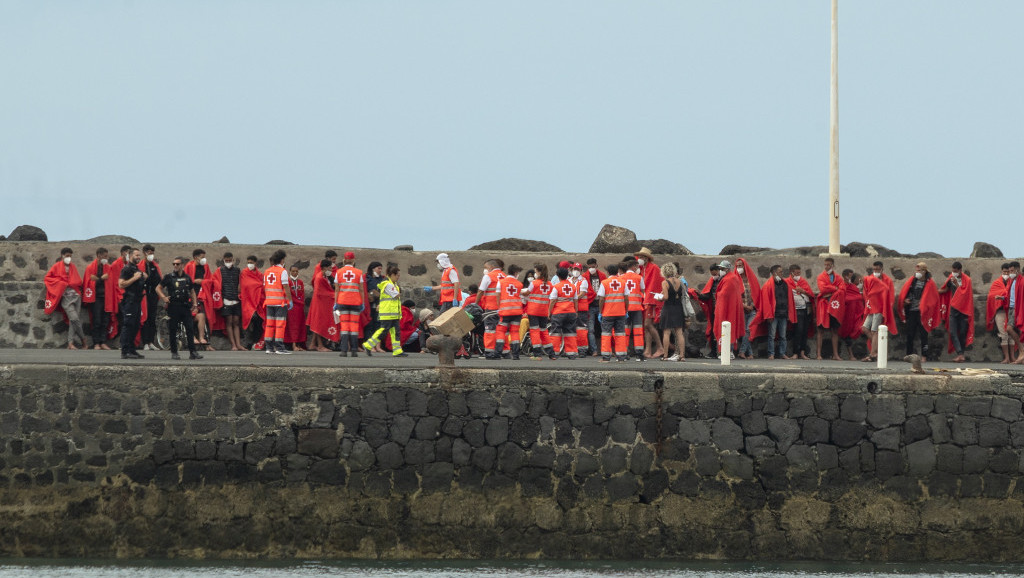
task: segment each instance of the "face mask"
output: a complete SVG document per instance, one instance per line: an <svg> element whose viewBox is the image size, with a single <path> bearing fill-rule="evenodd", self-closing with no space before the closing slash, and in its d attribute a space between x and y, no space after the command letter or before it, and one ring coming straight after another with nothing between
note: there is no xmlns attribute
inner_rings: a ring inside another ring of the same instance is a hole
<svg viewBox="0 0 1024 578"><path fill-rule="evenodd" d="M207 259L204 257L200 259L199 264L205 266L207 263Z"/></svg>
<svg viewBox="0 0 1024 578"><path fill-rule="evenodd" d="M924 275L920 272L916 272L915 274L915 278L918 279L922 279Z"/></svg>
<svg viewBox="0 0 1024 578"><path fill-rule="evenodd" d="M738 267L737 269L737 273L741 275L743 275L745 271L746 270L742 267Z"/></svg>
<svg viewBox="0 0 1024 578"><path fill-rule="evenodd" d="M106 258L104 258L100 260L100 263L103 265L107 265L108 263L108 259Z"/></svg>
<svg viewBox="0 0 1024 578"><path fill-rule="evenodd" d="M225 261L224 264L225 267L229 269L231 269L233 266L233 261Z"/></svg>
<svg viewBox="0 0 1024 578"><path fill-rule="evenodd" d="M799 275L794 275L793 278L795 281L799 281L801 278L801 276Z"/></svg>
<svg viewBox="0 0 1024 578"><path fill-rule="evenodd" d="M597 269L592 267L588 269L588 270L591 275L593 275L597 273Z"/></svg>
<svg viewBox="0 0 1024 578"><path fill-rule="evenodd" d="M1011 278L1015 278L1017 277L1017 273L1010 273L1009 276Z"/></svg>
<svg viewBox="0 0 1024 578"><path fill-rule="evenodd" d="M581 273L581 272L577 270L573 270L571 274L573 278L577 278L580 277Z"/></svg>
<svg viewBox="0 0 1024 578"><path fill-rule="evenodd" d="M1001 277L1003 281L1004 281L1008 280L1009 276L1006 274L1002 274Z"/></svg>
<svg viewBox="0 0 1024 578"><path fill-rule="evenodd" d="M247 269L251 271L255 270L256 266L254 263L247 263Z"/></svg>
<svg viewBox="0 0 1024 578"><path fill-rule="evenodd" d="M638 262L641 266L646 264L647 262L647 260L643 258L639 258L641 259L638 259Z"/></svg>
<svg viewBox="0 0 1024 578"><path fill-rule="evenodd" d="M72 260L72 258L70 257L64 257L63 259L63 263L66 265L70 265Z"/></svg>
<svg viewBox="0 0 1024 578"><path fill-rule="evenodd" d="M881 276L881 272L876 272L878 271L871 273L877 278L879 278Z"/></svg>
<svg viewBox="0 0 1024 578"><path fill-rule="evenodd" d="M952 274L954 278L958 278L960 277L960 273L956 272L953 272Z"/></svg>
<svg viewBox="0 0 1024 578"><path fill-rule="evenodd" d="M777 275L773 277L774 278L776 282L781 282L781 277Z"/></svg>
<svg viewBox="0 0 1024 578"><path fill-rule="evenodd" d="M526 278L528 283L532 283L535 279L535 277L531 276Z"/></svg>
<svg viewBox="0 0 1024 578"><path fill-rule="evenodd" d="M150 262L153 262L155 258L155 254L147 254L146 256L146 260Z"/></svg>

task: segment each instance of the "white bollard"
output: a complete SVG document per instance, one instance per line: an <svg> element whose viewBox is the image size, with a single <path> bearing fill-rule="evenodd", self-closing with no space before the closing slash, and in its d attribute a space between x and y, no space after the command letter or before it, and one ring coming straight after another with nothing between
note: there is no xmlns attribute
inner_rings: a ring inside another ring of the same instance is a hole
<svg viewBox="0 0 1024 578"><path fill-rule="evenodd" d="M887 369L888 353L888 329L886 325L880 325L878 331L878 339L877 364L877 369Z"/></svg>
<svg viewBox="0 0 1024 578"><path fill-rule="evenodd" d="M721 338L719 342L719 350L721 365L726 366L731 365L731 324L728 320L722 322Z"/></svg>

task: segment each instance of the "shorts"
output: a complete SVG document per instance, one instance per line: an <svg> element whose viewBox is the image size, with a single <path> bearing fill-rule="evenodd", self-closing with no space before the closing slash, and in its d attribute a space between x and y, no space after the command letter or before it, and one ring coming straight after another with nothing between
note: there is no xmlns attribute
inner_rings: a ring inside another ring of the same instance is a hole
<svg viewBox="0 0 1024 578"><path fill-rule="evenodd" d="M224 305L221 309L221 315L225 317L232 316L241 316L241 303L236 303L232 305Z"/></svg>
<svg viewBox="0 0 1024 578"><path fill-rule="evenodd" d="M868 314L866 317L862 327L866 329L871 332L877 332L879 327L879 326L883 324L883 313L876 313L874 314Z"/></svg>
<svg viewBox="0 0 1024 578"><path fill-rule="evenodd" d="M830 316L829 319L829 323L827 326L823 325L818 325L818 327L825 330L838 331L841 325L840 321L835 318Z"/></svg>

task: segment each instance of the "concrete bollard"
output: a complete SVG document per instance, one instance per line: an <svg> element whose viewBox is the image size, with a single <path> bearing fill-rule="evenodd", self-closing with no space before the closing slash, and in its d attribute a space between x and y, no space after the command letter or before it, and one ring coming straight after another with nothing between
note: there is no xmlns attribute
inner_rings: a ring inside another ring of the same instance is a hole
<svg viewBox="0 0 1024 578"><path fill-rule="evenodd" d="M432 335L426 341L427 350L438 353L439 366L454 366L455 355L462 345L462 340L454 337L442 335Z"/></svg>
<svg viewBox="0 0 1024 578"><path fill-rule="evenodd" d="M878 339L877 364L877 369L887 369L888 353L888 329L886 325L880 325L878 331Z"/></svg>
<svg viewBox="0 0 1024 578"><path fill-rule="evenodd" d="M721 338L719 342L719 352L721 364L723 366L727 366L731 364L731 323L727 320L722 322Z"/></svg>

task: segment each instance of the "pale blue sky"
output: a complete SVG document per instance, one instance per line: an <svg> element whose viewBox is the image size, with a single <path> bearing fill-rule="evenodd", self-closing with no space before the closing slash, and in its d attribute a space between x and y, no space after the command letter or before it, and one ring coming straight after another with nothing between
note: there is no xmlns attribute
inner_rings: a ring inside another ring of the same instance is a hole
<svg viewBox="0 0 1024 578"><path fill-rule="evenodd" d="M121 232L147 241L212 241L223 235L243 244L279 238L303 243L381 248L410 243L423 250L456 250L506 236L546 240L567 250L586 251L604 222L630 227L642 238L668 238L700 253L715 253L727 243L782 247L827 243L828 175L829 4L828 0L583 1L276 1L0 0L0 235L23 223L42 226L54 241ZM842 241L877 242L905 252L936 251L948 256L966 256L977 239L995 243L1007 254L1021 254L1015 204L1022 190L1023 1L840 0L840 121Z"/></svg>

